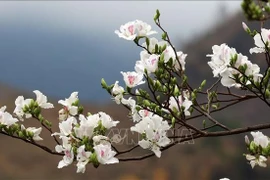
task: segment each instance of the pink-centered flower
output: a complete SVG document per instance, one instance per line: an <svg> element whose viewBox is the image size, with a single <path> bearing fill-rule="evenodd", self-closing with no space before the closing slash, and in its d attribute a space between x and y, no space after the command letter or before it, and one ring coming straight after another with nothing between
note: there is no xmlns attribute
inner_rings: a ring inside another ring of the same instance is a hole
<svg viewBox="0 0 270 180"><path fill-rule="evenodd" d="M121 72L121 73L123 76L124 82L125 80L126 86L127 86L131 88L132 88L145 83L143 80L143 76L144 77L142 73L132 72Z"/></svg>
<svg viewBox="0 0 270 180"><path fill-rule="evenodd" d="M157 33L156 31L152 31L151 28L151 26L144 22L139 20L134 20L136 21L129 22L125 24L120 26L120 30L121 31L117 30L114 32L121 38L123 38L127 40L133 40L137 37L142 37L151 35Z"/></svg>

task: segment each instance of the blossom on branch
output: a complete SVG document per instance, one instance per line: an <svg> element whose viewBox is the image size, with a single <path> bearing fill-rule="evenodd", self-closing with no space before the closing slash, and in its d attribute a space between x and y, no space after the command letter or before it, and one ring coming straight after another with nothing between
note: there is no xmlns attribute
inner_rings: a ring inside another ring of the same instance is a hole
<svg viewBox="0 0 270 180"><path fill-rule="evenodd" d="M156 115L154 115L151 117L147 116L143 118L140 122L130 128L132 132L133 131L137 132L142 135L143 139L137 143L144 149L148 149L154 152L157 157L161 157L161 152L160 147L164 147L170 143L170 139L167 136L167 132L171 127L169 126L167 121L163 120L160 116Z"/></svg>
<svg viewBox="0 0 270 180"><path fill-rule="evenodd" d="M122 72L121 70L121 74L123 75L123 78L126 84L126 86L132 88L145 83L145 81L143 81L143 77L144 77L142 73L138 73L133 71L134 72Z"/></svg>
<svg viewBox="0 0 270 180"><path fill-rule="evenodd" d="M253 139L254 143L258 146L262 146L260 147L265 148L268 146L269 142L270 142L268 137L263 134L262 132L258 131L256 132L251 132L252 137L253 135L254 141Z"/></svg>
<svg viewBox="0 0 270 180"><path fill-rule="evenodd" d="M213 71L214 78L215 77L221 77L221 84L226 87L233 87L233 86L237 88L242 87L242 86L251 84L251 81L257 82L260 81L261 77L264 77L260 73L260 69L258 65L257 64L253 64L248 60L247 56L245 56L240 53L238 54L234 48L231 48L225 44L221 44L220 46L216 45L212 46L213 54L209 55L207 55L207 57L211 57L211 61L208 62L208 64Z"/></svg>
<svg viewBox="0 0 270 180"><path fill-rule="evenodd" d="M113 156L117 155L115 151L112 151L111 146L107 144L106 145L102 144L100 144L95 146L94 145L94 149L96 153L98 161L101 164L110 164L119 163L119 160Z"/></svg>
<svg viewBox="0 0 270 180"><path fill-rule="evenodd" d="M40 134L42 130L42 128L41 127L37 128L33 127L28 127L27 129L23 126L25 125L21 125L21 130L24 130L28 132L32 133L33 137L31 138L35 141L39 141L43 140L40 136Z"/></svg>
<svg viewBox="0 0 270 180"><path fill-rule="evenodd" d="M64 108L59 111L59 120L62 121L66 119L70 116L74 116L78 114L78 107L74 104L79 101L78 96L78 92L73 92L68 99L63 100L59 100L58 103L62 105L63 105Z"/></svg>
<svg viewBox="0 0 270 180"><path fill-rule="evenodd" d="M250 160L250 164L253 169L255 166L255 165L259 165L261 167L267 167L267 164L265 163L267 160L268 159L264 156L263 155L255 156L248 154L247 153L246 158L249 162Z"/></svg>
<svg viewBox="0 0 270 180"><path fill-rule="evenodd" d="M47 98L44 94L37 90L34 90L36 91L32 91L36 94L36 101L39 106L40 107L44 109L49 109L54 107L52 103L48 103L47 100Z"/></svg>
<svg viewBox="0 0 270 180"><path fill-rule="evenodd" d="M24 99L24 97L22 96L18 96L15 101L15 104L16 106L14 111L14 115L15 113L22 122L23 120L23 116L25 116L26 118L30 118L33 116L30 113L26 112L24 112L25 107L26 107L30 104L32 100L30 99Z"/></svg>
<svg viewBox="0 0 270 180"><path fill-rule="evenodd" d="M8 127L16 123L17 121L18 123L18 119L17 118L13 118L11 114L7 112L5 112L6 106L4 106L0 108L0 124L5 125Z"/></svg>
<svg viewBox="0 0 270 180"><path fill-rule="evenodd" d="M187 95L186 93L182 93L184 94L177 97L177 98L172 96L170 97L169 102L169 109L171 109L173 111L183 111L185 115L185 116L189 116L191 115L189 110L192 105L192 101L189 100Z"/></svg>
<svg viewBox="0 0 270 180"><path fill-rule="evenodd" d="M114 32L121 38L123 38L127 40L135 40L136 37L143 37L151 35L157 33L156 31L152 31L151 28L151 26L144 22L139 20L134 20L136 21L129 22L125 24L120 26L120 30L121 31L117 30Z"/></svg>
<svg viewBox="0 0 270 180"><path fill-rule="evenodd" d="M257 33L254 37L254 42L256 46L256 47L250 49L250 53L252 54L253 53L265 53L270 47L270 30L268 29L262 28L261 31L261 33Z"/></svg>
<svg viewBox="0 0 270 180"><path fill-rule="evenodd" d="M116 104L120 104L121 102L122 97L123 99L123 94L125 91L123 87L119 86L119 81L116 81L112 89L111 93L114 97L114 99L116 103Z"/></svg>

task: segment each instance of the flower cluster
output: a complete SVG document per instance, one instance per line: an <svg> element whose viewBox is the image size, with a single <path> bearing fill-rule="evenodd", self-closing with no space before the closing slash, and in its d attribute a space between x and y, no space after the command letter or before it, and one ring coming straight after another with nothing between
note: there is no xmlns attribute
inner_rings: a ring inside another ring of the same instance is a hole
<svg viewBox="0 0 270 180"><path fill-rule="evenodd" d="M32 91L36 94L36 100L30 99L26 99L25 100L23 96L16 97L18 98L14 101L16 106L14 112L15 116L19 117L18 118L14 117L9 113L4 110L6 110L6 106L0 108L0 131L7 133L10 135L15 136L32 141L39 141L43 140L40 136L42 129L41 127L38 128L34 127L30 127L26 128L23 124L19 125L18 123L24 121L24 117L29 118L33 117L37 119L43 123L44 122L48 124L50 124L46 119L45 121L41 114L41 109L49 109L54 107L53 104L47 102L47 97L39 91L35 90L36 91Z"/></svg>
<svg viewBox="0 0 270 180"><path fill-rule="evenodd" d="M70 97L64 100L59 100L58 103L62 105L63 105L63 107L59 112L59 120L61 121L65 120L69 117L72 116L76 116L78 113L78 92L73 92L70 96Z"/></svg>
<svg viewBox="0 0 270 180"><path fill-rule="evenodd" d="M246 136L245 135L245 140L248 150L251 153L245 155L247 160L250 161L250 164L253 169L256 166L254 165L258 165L262 167L266 167L267 166L266 164L267 158L270 154L270 141L268 137L266 136L261 132L257 131L258 132L251 132L251 134L253 137L253 141L250 142L249 138Z"/></svg>
<svg viewBox="0 0 270 180"><path fill-rule="evenodd" d="M77 172L85 172L86 167L85 167L88 163L92 163L96 168L100 164L108 164L119 163L118 159L114 157L117 153L112 150L112 146L108 137L105 136L107 131L111 128L116 126L120 121L114 121L110 116L103 112L101 112L94 114L88 114L86 117L82 114L77 114L78 112L74 106L73 108L73 103L77 101L78 104L78 93L75 92L71 94L70 98L69 98L64 101L60 99L59 103L64 105L64 109L66 108L67 119L62 119L63 114L59 114L61 121L59 125L60 132L53 133L52 135L55 136L57 135L62 140L62 144L55 147L55 150L60 153L63 152L64 156L62 160L58 163L58 168L62 168L71 164L75 161L77 161Z"/></svg>
<svg viewBox="0 0 270 180"><path fill-rule="evenodd" d="M207 55L207 57L211 57L211 61L208 62L208 65L212 68L214 77L221 77L221 84L226 87L241 87L244 85L248 85L252 83L259 82L262 76L262 74L260 74L260 69L258 65L257 64L253 64L248 60L247 56L242 55L241 53L237 53L235 49L230 47L225 44L221 44L220 46L216 45L212 46L213 54Z"/></svg>
<svg viewBox="0 0 270 180"><path fill-rule="evenodd" d="M144 107L150 104L147 100L142 103L138 102L131 97L127 99L123 96L130 94L130 89L145 83L147 81L153 81L155 87L161 91L163 91L162 86L158 79L167 78L162 71L165 67L169 70L184 72L185 68L185 60L187 55L180 51L176 52L174 48L165 40L160 41L154 38L145 37L153 33L149 25L137 20L136 21L128 23L120 27L121 34L118 30L116 33L119 37L130 40L140 39L144 37L146 41L140 46L144 49L140 53L140 60L136 61L134 69L136 71L128 72L120 72L123 76L124 81L127 88L127 93L123 87L119 86L119 81L116 81L109 90L114 99L117 104L122 104L130 109L130 115L132 120L136 123L131 129L131 131L135 131L142 135L142 140L137 143L144 149L148 149L154 152L157 157L161 157L161 148L166 146L170 143L170 139L167 136L167 132L171 127L166 120L165 120L151 108ZM168 108L169 110L182 112L187 116L190 115L189 109L193 103L188 98L187 93L183 93L183 95L179 95L176 99L172 96L168 101L168 105L164 105L162 112L169 114ZM146 93L136 88L135 92L136 96L145 96ZM107 88L105 81L103 83L103 87ZM138 44L138 41L134 42ZM143 79L146 78L146 81Z"/></svg>
<svg viewBox="0 0 270 180"><path fill-rule="evenodd" d="M31 118L33 113L36 114L39 110L40 112L40 108L47 109L49 109L54 108L53 104L47 102L47 97L39 91L38 90L34 90L36 91L32 91L36 94L36 98L35 102L33 99L24 99L24 97L22 96L17 97L17 98L15 101L16 108L15 108L14 112L18 117L19 119L23 121L23 117L25 116L25 118Z"/></svg>

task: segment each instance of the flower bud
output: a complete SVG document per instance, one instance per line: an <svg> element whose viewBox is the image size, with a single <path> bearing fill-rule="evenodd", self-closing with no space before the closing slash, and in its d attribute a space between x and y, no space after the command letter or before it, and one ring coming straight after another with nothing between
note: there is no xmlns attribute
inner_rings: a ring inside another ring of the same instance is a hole
<svg viewBox="0 0 270 180"><path fill-rule="evenodd" d="M245 31L249 33L250 31L249 27L247 26L245 22L242 22L242 26Z"/></svg>
<svg viewBox="0 0 270 180"><path fill-rule="evenodd" d="M249 147L250 142L248 136L246 134L245 139L246 146L247 144Z"/></svg>

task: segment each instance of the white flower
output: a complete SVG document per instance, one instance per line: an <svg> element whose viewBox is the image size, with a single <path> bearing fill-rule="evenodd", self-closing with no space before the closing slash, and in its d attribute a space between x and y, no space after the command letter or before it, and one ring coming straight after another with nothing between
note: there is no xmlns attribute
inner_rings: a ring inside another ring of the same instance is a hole
<svg viewBox="0 0 270 180"><path fill-rule="evenodd" d="M47 102L47 97L39 91L38 90L34 90L36 91L32 91L36 94L36 101L38 105L42 108L47 109L55 107L53 105L53 104Z"/></svg>
<svg viewBox="0 0 270 180"><path fill-rule="evenodd" d="M146 69L148 73L152 73L156 71L158 67L159 55L153 54L151 55L150 56L150 57L144 61L143 61L145 66L145 70Z"/></svg>
<svg viewBox="0 0 270 180"><path fill-rule="evenodd" d="M151 116L153 117L145 117L138 123L135 126L131 127L131 131L133 131L137 132L141 134L145 134L145 138L137 143L144 149L149 149L154 152L157 157L160 157L161 155L160 147L164 147L170 143L170 139L166 136L166 131L170 129L170 126L169 126L167 121L163 121L162 118L156 115Z"/></svg>
<svg viewBox="0 0 270 180"><path fill-rule="evenodd" d="M78 162L76 166L77 166L77 173L84 173L86 169L86 167L85 167L88 163L90 159L89 159L92 154L91 152L85 151L85 145L80 146L77 150L77 160Z"/></svg>
<svg viewBox="0 0 270 180"><path fill-rule="evenodd" d="M237 75L240 80L244 75L248 77L252 76L255 82L260 81L260 78L263 77L261 74L259 74L260 69L258 65L254 64L253 64L248 60L247 56L245 56L240 53L238 54L234 48L231 48L226 45L227 44L223 44L219 46L216 45L212 47L213 49L213 53L212 55L208 55L206 56L211 57L211 61L208 62L208 65L212 68L214 77L218 77L221 76L221 84L226 87L234 87L238 88L242 86L240 83L236 83L235 79L235 75ZM240 68L240 66L247 66L246 70L242 74L237 70L234 68ZM232 68L230 64L232 57L237 57L237 58ZM246 84L247 85L251 83L250 81L247 81Z"/></svg>
<svg viewBox="0 0 270 180"><path fill-rule="evenodd" d="M77 137L81 139L83 139L83 137L87 137L91 138L94 132L94 128L98 125L95 125L98 123L93 123L91 120L87 119L82 115L79 116L80 123L79 127L74 127L74 131L76 135L76 137Z"/></svg>
<svg viewBox="0 0 270 180"><path fill-rule="evenodd" d="M178 98L172 97L174 96L170 97L169 102L169 108L172 110L177 109L175 110L179 110L183 107L184 107L184 113L186 116L190 116L190 114L189 109L192 104L192 101L188 100L188 98L186 97L182 98L184 97L181 94ZM179 108L180 106L180 109Z"/></svg>
<svg viewBox="0 0 270 180"><path fill-rule="evenodd" d="M156 31L151 31L151 26L146 23L139 20L134 20L136 21L129 22L124 25L122 25L120 26L120 30L121 31L117 30L114 32L121 38L123 38L127 40L133 40L137 37L146 36L151 35L157 33Z"/></svg>
<svg viewBox="0 0 270 180"><path fill-rule="evenodd" d="M123 98L121 102L122 102L122 104L127 106L131 109L130 110L131 115L130 115L134 123L135 122L139 122L141 119L141 117L138 112L136 108L137 107L136 102L135 100L130 97L129 99L125 99Z"/></svg>
<svg viewBox="0 0 270 180"><path fill-rule="evenodd" d="M114 97L115 95L114 99L117 104L120 104L121 102L122 97L123 99L123 93L125 92L124 88L118 85L118 83L120 82L116 81L113 88L112 88L111 92Z"/></svg>
<svg viewBox="0 0 270 180"><path fill-rule="evenodd" d="M177 56L181 66L181 68L184 72L185 70L185 64L186 64L185 60L187 56L187 54L185 54L181 51L179 51L178 53L177 51ZM175 62L175 67L176 69L180 69L179 63L177 62Z"/></svg>
<svg viewBox="0 0 270 180"><path fill-rule="evenodd" d="M159 55L154 54L150 55L145 51L142 51L141 54L141 60L137 61L135 65L135 71L140 74L144 74L146 72L144 72L146 69L147 73L152 73L156 71L158 67ZM148 55L143 55L146 53Z"/></svg>
<svg viewBox="0 0 270 180"><path fill-rule="evenodd" d="M258 157L252 156L254 155L247 154L246 157L247 160L250 161L250 164L253 169L255 166L255 165L259 165L261 167L267 167L267 164L265 163L267 160L267 158L261 155Z"/></svg>
<svg viewBox="0 0 270 180"><path fill-rule="evenodd" d="M176 59L176 57L175 53L172 47L173 46L167 46L165 50L163 51L164 57L164 62L167 63L170 59L171 57L173 61L173 65L174 64Z"/></svg>
<svg viewBox="0 0 270 180"><path fill-rule="evenodd" d="M72 133L73 125L77 124L77 120L73 117L69 117L68 119L59 123L59 125L60 133L55 132L55 133L52 134L52 136L59 135L60 137L60 138L70 135Z"/></svg>
<svg viewBox="0 0 270 180"><path fill-rule="evenodd" d="M58 103L63 105L65 107L59 111L59 120L62 121L66 119L69 115L73 116L77 115L78 111L78 107L73 105L77 100L78 102L78 92L73 92L68 99L63 100L59 100Z"/></svg>
<svg viewBox="0 0 270 180"><path fill-rule="evenodd" d="M234 48L231 48L229 47L225 44L221 44L220 46L216 45L212 46L213 54L209 55L207 55L207 57L211 57L211 61L208 62L208 64L211 68L213 71L213 73L214 77L218 77L218 75L219 75L225 71L226 71L230 63L231 58L237 53Z"/></svg>
<svg viewBox="0 0 270 180"><path fill-rule="evenodd" d="M0 124L6 125L8 127L16 123L17 121L18 123L18 119L17 118L13 118L11 114L7 112L5 112L6 106L4 106L0 108Z"/></svg>
<svg viewBox="0 0 270 180"><path fill-rule="evenodd" d="M117 155L116 154L116 152L112 151L111 147L110 145L106 145L100 144L96 146L94 146L94 149L97 155L98 162L101 164L110 164L119 163L119 160L113 156Z"/></svg>
<svg viewBox="0 0 270 180"><path fill-rule="evenodd" d="M99 112L98 114L99 114L102 125L107 129L111 129L109 128L114 127L120 122L118 121L111 120L113 119L107 114L103 112Z"/></svg>
<svg viewBox="0 0 270 180"><path fill-rule="evenodd" d="M63 159L59 162L58 167L58 168L62 168L71 164L72 164L73 160L74 160L74 156L73 149L70 143L70 138L64 136L61 138L63 143L62 145L56 145L55 150L59 153L64 152L65 155L64 155Z"/></svg>
<svg viewBox="0 0 270 180"><path fill-rule="evenodd" d="M123 76L124 82L125 80L126 86L127 86L131 88L133 88L134 87L142 84L146 82L143 81L143 77L144 77L142 73L132 72L121 72L121 73Z"/></svg>
<svg viewBox="0 0 270 180"><path fill-rule="evenodd" d="M14 113L18 116L21 121L23 121L23 116L25 115L26 118L31 118L32 116L31 114L27 113L26 113L23 111L24 107L29 105L31 103L32 99L24 99L24 97L22 96L18 96L15 101L16 109L15 107Z"/></svg>
<svg viewBox="0 0 270 180"><path fill-rule="evenodd" d="M21 125L21 130L25 130L29 132L33 133L33 140L35 141L39 141L43 140L40 136L40 134L42 130L42 128L41 127L37 128L33 127L27 127L29 128L25 129L24 125Z"/></svg>
<svg viewBox="0 0 270 180"><path fill-rule="evenodd" d="M262 28L261 31L261 33L257 33L253 38L254 38L254 42L257 47L251 48L250 51L251 55L253 53L263 53L267 52L265 50L266 44L268 44L267 48L269 48L270 46L270 30Z"/></svg>
<svg viewBox="0 0 270 180"><path fill-rule="evenodd" d="M263 132L258 131L256 132L251 132L251 136L252 135L254 139L254 143L258 146L260 145L262 148L266 148L268 146L269 142L269 138L262 133Z"/></svg>

